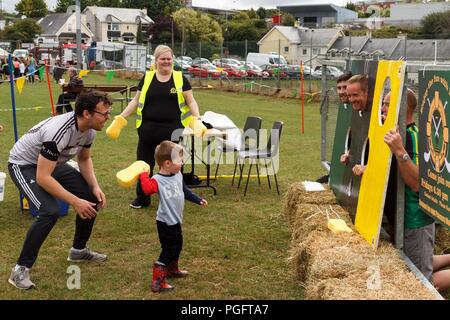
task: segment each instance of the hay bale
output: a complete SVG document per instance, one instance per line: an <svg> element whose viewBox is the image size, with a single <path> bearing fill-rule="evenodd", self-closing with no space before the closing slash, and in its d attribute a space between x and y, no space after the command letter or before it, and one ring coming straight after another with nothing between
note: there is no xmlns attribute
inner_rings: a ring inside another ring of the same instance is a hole
<svg viewBox="0 0 450 320"><path fill-rule="evenodd" d="M288 191L285 196L283 209L282 212L282 216L289 220L290 220L290 216L294 215L297 210L298 204L304 204L331 205L338 204L335 196L331 190L327 190L318 192L307 192L301 182L297 182L290 185Z"/></svg>
<svg viewBox="0 0 450 320"><path fill-rule="evenodd" d="M407 268L399 253L390 243L381 241L376 252L357 232L333 234L327 227L328 218L341 218L354 230L350 215L341 206L332 204L322 205L302 202L305 191L302 184L291 185L290 192L286 197L286 203L291 203L292 208L285 208L285 214L292 230L292 236L289 261L295 266L298 279L305 284L307 299L435 299L434 295L419 282ZM368 289L368 282L374 270L379 270L382 290Z"/></svg>
<svg viewBox="0 0 450 320"><path fill-rule="evenodd" d="M315 283L308 283L306 294L306 299L323 300L418 300L435 300L436 296L422 285L414 276L413 274L405 270L387 270L381 266L380 271L380 278L379 286L373 285L371 272L356 272L344 278L335 278L325 279Z"/></svg>
<svg viewBox="0 0 450 320"><path fill-rule="evenodd" d="M450 230L446 228L446 227L439 224L436 224L436 228L435 249L435 254L439 255L440 254L450 254Z"/></svg>

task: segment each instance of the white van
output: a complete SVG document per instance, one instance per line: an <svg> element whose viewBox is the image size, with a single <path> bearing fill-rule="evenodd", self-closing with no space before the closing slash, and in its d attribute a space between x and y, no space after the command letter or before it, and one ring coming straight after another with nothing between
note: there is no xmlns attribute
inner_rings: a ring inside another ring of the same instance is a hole
<svg viewBox="0 0 450 320"><path fill-rule="evenodd" d="M271 64L274 65L287 65L285 58L281 55L270 53L250 53L252 52L248 53L246 63L250 62L254 64L259 66Z"/></svg>

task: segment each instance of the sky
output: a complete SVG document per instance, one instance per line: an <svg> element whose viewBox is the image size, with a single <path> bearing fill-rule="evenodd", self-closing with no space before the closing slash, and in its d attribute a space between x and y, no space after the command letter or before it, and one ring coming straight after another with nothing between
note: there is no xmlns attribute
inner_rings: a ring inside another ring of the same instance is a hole
<svg viewBox="0 0 450 320"><path fill-rule="evenodd" d="M279 5L307 4L311 4L330 3L335 4L340 6L344 6L347 2L347 0L286 0L217 0L213 1L209 0L193 0L193 6L199 6L210 7L224 9L247 9L252 8L256 9L260 7L270 8L274 8ZM14 11L14 5L21 0L0 0L2 3L2 9L8 12ZM57 0L46 0L47 5L51 10L56 6ZM214 5L210 4L214 2Z"/></svg>

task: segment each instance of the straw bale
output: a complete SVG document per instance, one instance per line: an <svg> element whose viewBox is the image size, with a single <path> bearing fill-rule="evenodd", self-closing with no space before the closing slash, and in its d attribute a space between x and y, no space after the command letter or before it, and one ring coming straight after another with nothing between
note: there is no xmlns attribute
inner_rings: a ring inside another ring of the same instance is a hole
<svg viewBox="0 0 450 320"><path fill-rule="evenodd" d="M294 215L297 210L298 204L312 204L323 205L338 204L335 196L331 190L328 190L316 192L307 192L304 187L302 182L298 182L290 185L285 197L284 202L284 206L282 212L282 216L289 220L292 215Z"/></svg>
<svg viewBox="0 0 450 320"><path fill-rule="evenodd" d="M446 227L439 224L436 224L436 228L435 249L435 254L450 254L450 230L446 228Z"/></svg>
<svg viewBox="0 0 450 320"><path fill-rule="evenodd" d="M436 296L422 285L414 276L412 273L405 270L397 270L393 271L380 267L380 281L378 287L373 281L373 272L369 271L361 272L355 272L344 278L333 278L325 279L315 283L307 282L306 299L314 300L318 299L323 300L435 300Z"/></svg>

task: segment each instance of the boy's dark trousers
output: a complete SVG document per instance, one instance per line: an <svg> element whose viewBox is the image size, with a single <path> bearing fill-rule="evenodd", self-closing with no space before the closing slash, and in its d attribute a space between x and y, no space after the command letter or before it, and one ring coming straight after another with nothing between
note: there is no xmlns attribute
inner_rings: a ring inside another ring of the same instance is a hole
<svg viewBox="0 0 450 320"><path fill-rule="evenodd" d="M157 228L162 250L158 260L159 262L163 263L167 266L172 262L178 260L182 250L183 242L183 238L181 224L170 225L170 226L163 222L157 220Z"/></svg>

